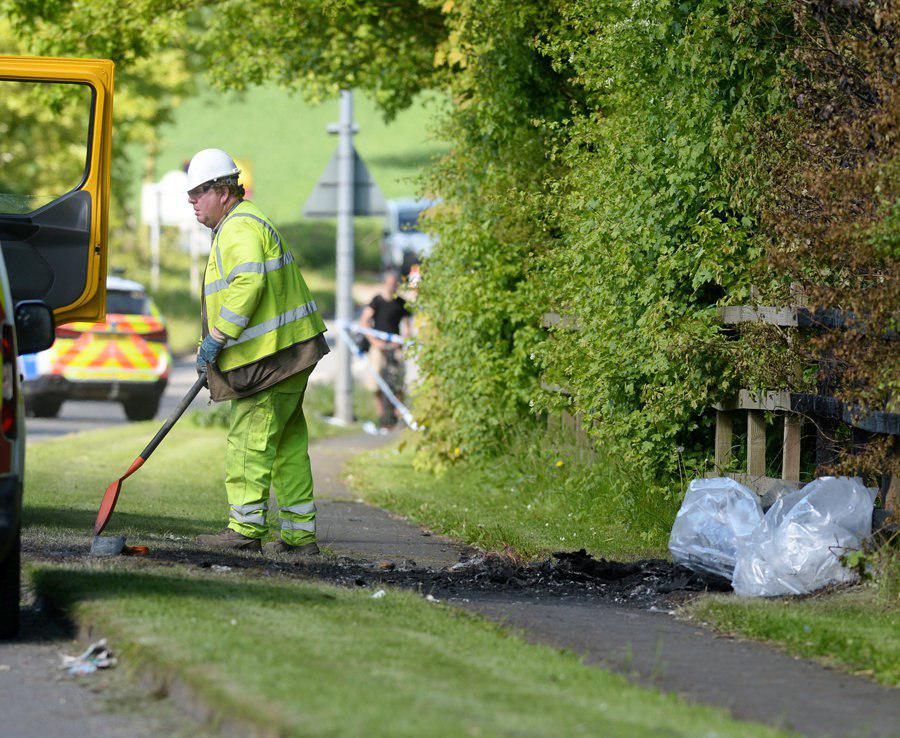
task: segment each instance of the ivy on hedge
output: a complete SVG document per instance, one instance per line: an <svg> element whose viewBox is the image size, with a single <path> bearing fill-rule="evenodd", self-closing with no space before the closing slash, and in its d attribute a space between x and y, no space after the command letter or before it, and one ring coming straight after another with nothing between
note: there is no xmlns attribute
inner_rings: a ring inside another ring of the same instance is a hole
<svg viewBox="0 0 900 738"><path fill-rule="evenodd" d="M703 411L735 386L736 350L716 330L716 307L723 299L746 300L765 246L757 230L758 211L769 185L764 157L754 149L759 131L789 106L782 85L793 41L790 3L775 1L626 2L585 0L554 4L492 2L454 6L449 17L465 50L466 66L455 74L450 87L458 104L441 129L453 143L452 155L435 171L432 186L446 198L447 208L434 222L441 241L426 268L421 302L429 333L419 357L427 378L425 402L430 448L442 454L459 447L471 452L501 448L507 432L532 413L562 407L583 412L599 445L639 474L642 484L664 483L683 462L701 464L712 436ZM541 315L550 310L572 317L578 326L541 330ZM567 394L541 389L541 383L566 388Z"/></svg>

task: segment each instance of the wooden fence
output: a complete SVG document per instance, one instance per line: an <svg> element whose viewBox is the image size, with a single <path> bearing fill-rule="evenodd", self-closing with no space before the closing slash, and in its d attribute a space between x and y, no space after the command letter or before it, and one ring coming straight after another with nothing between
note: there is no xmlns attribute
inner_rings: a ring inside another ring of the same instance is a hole
<svg viewBox="0 0 900 738"><path fill-rule="evenodd" d="M731 476L761 494L777 484L798 488L801 481L801 458L804 447L804 427L809 423L814 429L816 467L823 467L832 462L835 456L834 435L839 423L849 426L855 444L862 445L874 435L893 437L893 453L900 456L900 413L887 410L862 414L830 395L793 392L785 389L761 391L741 389L736 395L715 406L714 468L710 474ZM719 309L719 318L724 327L745 323L761 323L800 330L842 329L848 323L846 314L835 310L812 311L801 307L732 306ZM765 415L768 411L783 417L780 477L767 476L767 431ZM548 430L557 432L564 429L574 434L580 447L591 447L583 415L564 411L547 415ZM733 469L735 424L746 413L746 471L735 473ZM884 507L892 511L900 511L900 479L887 477L881 480L881 494ZM542 319L542 326L578 330L577 318L547 312ZM546 391L567 394L565 388L542 383Z"/></svg>
<svg viewBox="0 0 900 738"><path fill-rule="evenodd" d="M815 394L793 392L788 390L756 391L741 389L737 394L716 406L715 449L715 474L729 473L733 465L732 453L735 417L746 412L746 472L728 474L762 494L777 482L793 488L799 486L804 423L810 423L815 429L815 461L817 469L833 463L836 453L834 438L838 425L842 423L850 427L853 445L861 447L874 436L891 436L893 440L893 454L900 455L900 413L888 410L863 413L827 393ZM723 325L732 326L744 323L760 323L801 330L841 330L849 323L849 317L837 310L811 310L800 307L776 307L735 306L721 308L718 314ZM767 436L765 412L779 413L784 419L780 478L766 476L766 454ZM900 478L885 476L881 481L881 494L885 508L894 511L900 510Z"/></svg>

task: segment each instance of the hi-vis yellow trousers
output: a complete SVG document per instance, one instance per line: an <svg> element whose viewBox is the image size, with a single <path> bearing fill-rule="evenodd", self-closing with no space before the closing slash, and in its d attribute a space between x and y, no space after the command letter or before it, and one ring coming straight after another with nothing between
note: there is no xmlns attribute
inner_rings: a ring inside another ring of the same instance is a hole
<svg viewBox="0 0 900 738"><path fill-rule="evenodd" d="M308 433L302 405L311 368L249 397L232 400L225 463L225 483L230 512L229 528L249 537L262 538L267 532L266 517L271 486L280 509L279 518L282 539L290 545L302 545L316 541L316 509L313 497L313 483L308 448Z"/></svg>

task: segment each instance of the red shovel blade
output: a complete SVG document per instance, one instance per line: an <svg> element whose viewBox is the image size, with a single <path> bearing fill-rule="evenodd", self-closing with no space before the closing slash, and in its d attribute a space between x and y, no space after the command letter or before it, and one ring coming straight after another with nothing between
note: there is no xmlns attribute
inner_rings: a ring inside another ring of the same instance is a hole
<svg viewBox="0 0 900 738"><path fill-rule="evenodd" d="M144 458L138 457L132 464L124 475L109 485L102 499L96 520L93 528L94 535L99 535L104 529L108 523L114 510L119 495L121 491L123 481L137 470L144 462Z"/></svg>

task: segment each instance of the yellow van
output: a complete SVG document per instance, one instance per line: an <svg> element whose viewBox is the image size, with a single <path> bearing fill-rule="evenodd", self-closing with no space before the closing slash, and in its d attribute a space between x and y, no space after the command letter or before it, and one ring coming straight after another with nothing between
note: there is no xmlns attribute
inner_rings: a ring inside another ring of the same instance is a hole
<svg viewBox="0 0 900 738"><path fill-rule="evenodd" d="M41 352L53 343L55 325L77 321L98 322L104 318L107 250L107 232L114 66L109 60L0 56L0 293L0 505L0 638L11 638L18 632L19 610L21 514L25 437L23 397L16 368L17 354Z"/></svg>

